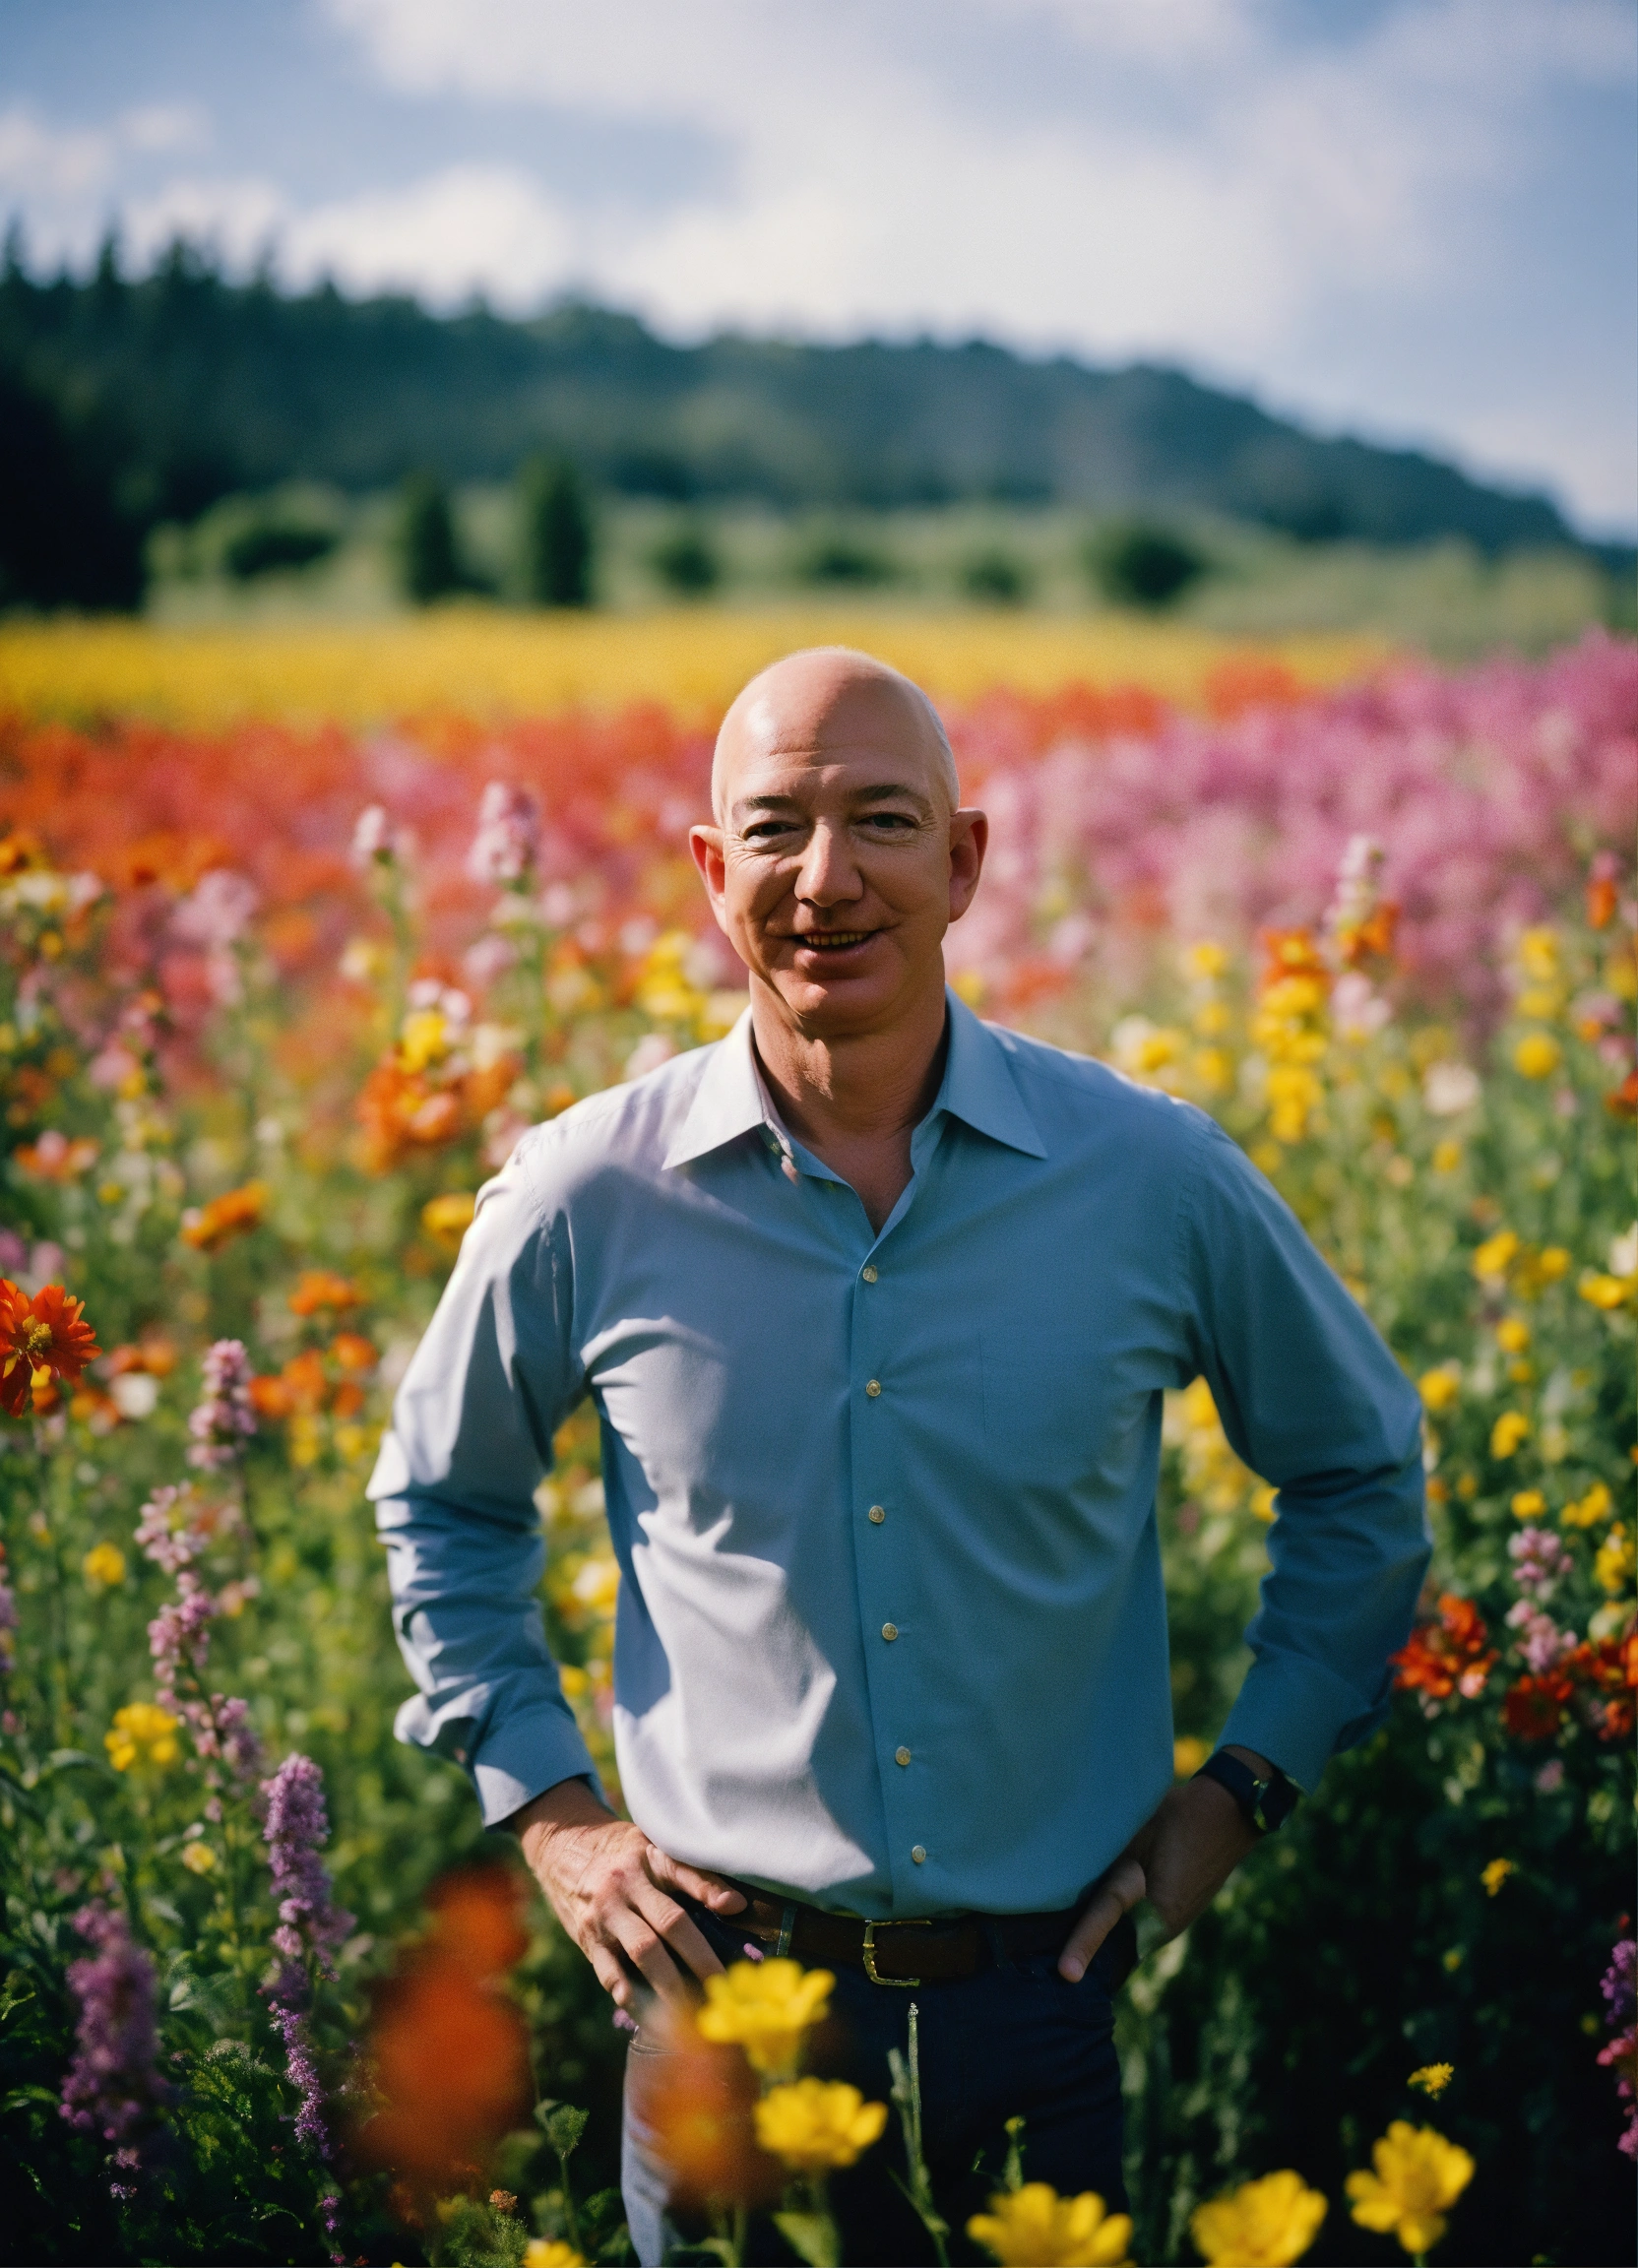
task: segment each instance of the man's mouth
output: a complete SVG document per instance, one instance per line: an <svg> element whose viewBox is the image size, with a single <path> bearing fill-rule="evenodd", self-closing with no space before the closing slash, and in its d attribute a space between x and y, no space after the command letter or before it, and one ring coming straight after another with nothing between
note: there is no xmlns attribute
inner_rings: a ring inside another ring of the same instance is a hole
<svg viewBox="0 0 1638 2268"><path fill-rule="evenodd" d="M799 950L826 953L843 952L867 941L876 933L868 930L839 930L793 934L792 942Z"/></svg>

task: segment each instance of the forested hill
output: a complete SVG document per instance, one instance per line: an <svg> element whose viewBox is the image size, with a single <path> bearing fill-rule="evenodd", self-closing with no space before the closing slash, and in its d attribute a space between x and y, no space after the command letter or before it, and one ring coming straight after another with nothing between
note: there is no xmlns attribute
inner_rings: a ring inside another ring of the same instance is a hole
<svg viewBox="0 0 1638 2268"><path fill-rule="evenodd" d="M1312 436L1237 398L1162 367L1096 370L1069 359L1028 360L988 344L803 346L725 335L691 348L664 344L631 316L571 304L525 323L478 311L438 319L402 297L349 302L331 287L285 297L265 283L232 284L181 247L143 280L123 279L109 258L90 280L35 280L12 257L0 279L0 378L50 401L68 427L118 460L125 510L145 519L190 516L220 494L305 474L355 490L381 486L423 465L454 480L511 476L521 459L542 448L569 455L596 484L632 493L887 506L981 496L1166 512L1209 511L1264 522L1307 537L1405 542L1461 534L1488 551L1575 540L1550 501L1490 490L1426 455Z"/></svg>

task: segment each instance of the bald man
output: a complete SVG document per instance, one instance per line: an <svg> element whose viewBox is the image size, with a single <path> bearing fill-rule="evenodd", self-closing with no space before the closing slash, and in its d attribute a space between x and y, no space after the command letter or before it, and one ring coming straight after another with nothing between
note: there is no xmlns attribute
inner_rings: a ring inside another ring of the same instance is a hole
<svg viewBox="0 0 1638 2268"><path fill-rule="evenodd" d="M657 2262L676 2233L643 2105L666 2049L659 2013L733 1959L784 1952L837 1976L818 2065L882 2098L913 1998L918 2010L926 2152L955 2239L1001 2171L1008 2117L1024 2116L1027 2176L1124 2202L1112 2000L1135 1954L1131 1909L1146 1897L1166 1934L1182 1929L1340 1748L1378 1723L1425 1564L1418 1396L1268 1183L1205 1115L1085 1059L979 1022L945 985L942 938L978 890L988 826L964 806L940 720L915 686L866 656L830 649L792 656L752 680L727 713L715 754L712 817L690 839L714 915L749 974L750 1005L732 1034L534 1129L486 1190L432 1326L406 1377L374 1480L403 1648L418 1687L398 1732L466 1764L491 1823L509 1822L556 1913L618 2006L642 2020L628 2062L625 2198L640 2260ZM1204 1773L1174 1788L1166 1612L1156 1516L1163 1394L1205 1375L1237 1454L1279 1488L1251 1670ZM608 1809L545 1647L536 1594L543 1554L533 1497L563 1417L588 1395L599 1416L610 1538L622 1571L614 1656L614 1736L628 1820ZM891 2138L834 2184L849 2259L885 2262L933 2256L895 2181Z"/></svg>

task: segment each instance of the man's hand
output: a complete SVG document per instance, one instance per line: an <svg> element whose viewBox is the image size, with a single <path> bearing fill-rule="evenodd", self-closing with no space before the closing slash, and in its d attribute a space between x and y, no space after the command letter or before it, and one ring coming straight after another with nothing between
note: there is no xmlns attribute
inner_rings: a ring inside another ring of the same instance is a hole
<svg viewBox="0 0 1638 2268"><path fill-rule="evenodd" d="M1227 1879L1259 1839L1231 1796L1215 1780L1196 1778L1168 1791L1157 1810L1098 1884L1058 1958L1059 1974L1077 1984L1103 1940L1126 1912L1147 1897L1162 1919L1167 1938L1177 1935L1210 1904ZM1227 1751L1244 1761L1262 1778L1274 1771L1266 1759L1235 1745Z"/></svg>
<svg viewBox="0 0 1638 2268"><path fill-rule="evenodd" d="M628 2009L642 1994L633 1971L667 2003L681 2010L691 1998L683 1970L698 1978L721 1972L722 1965L698 1927L670 1893L682 1892L717 1914L727 1916L746 1906L743 1894L719 1877L674 1860L648 1840L639 1828L609 1812L583 1779L564 1781L525 1805L507 1824L517 1833L526 1858L563 1926L588 1957L598 1980L620 2008Z"/></svg>

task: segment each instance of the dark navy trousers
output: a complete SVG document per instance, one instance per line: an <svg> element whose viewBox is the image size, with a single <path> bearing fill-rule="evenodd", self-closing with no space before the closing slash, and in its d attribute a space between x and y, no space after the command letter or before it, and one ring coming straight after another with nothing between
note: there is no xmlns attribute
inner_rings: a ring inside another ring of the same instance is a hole
<svg viewBox="0 0 1638 2268"><path fill-rule="evenodd" d="M999 2185L1007 2151L1006 2120L1024 2117L1024 2178L1048 2182L1065 2196L1096 2189L1111 2212L1125 2210L1120 2079L1113 2040L1113 1996L1132 1965L1136 1935L1128 1920L1112 1933L1079 1985L1061 1979L1051 1953L996 1964L971 1979L906 1989L872 1984L860 1972L839 1971L828 2022L811 2037L805 2068L822 2077L849 2080L873 2102L890 2100L889 2048L907 2049L909 2004L917 2008L924 2149L954 2261L986 2259L966 2236L966 2223ZM899 2114L893 2107L884 2138L856 2165L832 2176L829 2194L841 2228L845 2261L884 2268L935 2260L929 2237L894 2179L906 2174ZM632 2103L642 2060L660 2052L640 2031L630 2046L621 2182L632 2239L642 2268L652 2268L705 2227L666 2209L664 2170L653 2158ZM743 1939L731 1925L693 1906L693 1916L725 1965L743 1957ZM777 2264L794 2259L771 2222L753 2220L746 2261Z"/></svg>

